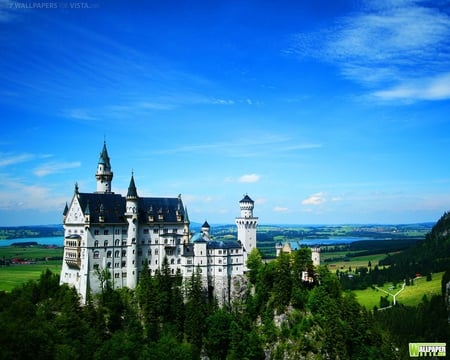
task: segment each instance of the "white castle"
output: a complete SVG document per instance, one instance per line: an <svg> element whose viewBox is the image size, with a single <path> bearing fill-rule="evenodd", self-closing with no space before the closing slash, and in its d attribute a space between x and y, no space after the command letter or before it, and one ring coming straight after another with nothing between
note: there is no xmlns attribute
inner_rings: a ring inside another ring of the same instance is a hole
<svg viewBox="0 0 450 360"><path fill-rule="evenodd" d="M60 281L74 287L81 297L82 302L86 302L87 296L101 291L102 282L99 275L104 271L108 271L113 288L127 287L133 289L137 286L140 273L147 262L151 275L160 269L166 256L172 275L180 271L184 278L189 278L199 267L205 288L214 293L220 303L229 302L232 297L233 283L245 274L247 257L256 244L256 231L258 220L253 214L254 202L247 194L240 202L240 217L236 218L238 240L216 241L211 238L209 225L205 220L200 233L193 235L190 230L190 223L187 210L184 206L180 194L176 197L139 197L132 173L126 197L111 191L113 174L105 142L99 159L96 173L97 191L92 193L80 193L77 183L70 205L66 205L63 215L64 237L64 255Z"/></svg>

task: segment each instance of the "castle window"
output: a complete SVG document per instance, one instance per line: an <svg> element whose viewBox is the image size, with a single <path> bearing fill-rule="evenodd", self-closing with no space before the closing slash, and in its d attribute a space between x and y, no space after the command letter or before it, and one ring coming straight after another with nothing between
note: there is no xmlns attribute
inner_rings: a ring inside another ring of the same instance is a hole
<svg viewBox="0 0 450 360"><path fill-rule="evenodd" d="M176 261L172 258L170 263L173 265L175 262Z"/></svg>
<svg viewBox="0 0 450 360"><path fill-rule="evenodd" d="M109 230L107 229L104 230L104 235L108 235L109 234Z"/></svg>
<svg viewBox="0 0 450 360"><path fill-rule="evenodd" d="M120 274L119 273L115 273L115 278L119 278L120 276Z"/></svg>
<svg viewBox="0 0 450 360"><path fill-rule="evenodd" d="M94 259L98 259L99 257L99 251L94 251L93 256Z"/></svg>
<svg viewBox="0 0 450 360"><path fill-rule="evenodd" d="M108 245L108 240L105 240L104 243L104 247L107 247Z"/></svg>
<svg viewBox="0 0 450 360"><path fill-rule="evenodd" d="M174 273L174 269L171 269L172 276Z"/></svg>
<svg viewBox="0 0 450 360"><path fill-rule="evenodd" d="M115 246L120 246L120 241L121 240L117 239L115 241Z"/></svg>
<svg viewBox="0 0 450 360"><path fill-rule="evenodd" d="M118 268L119 267L119 263L115 263L115 267Z"/></svg>
<svg viewBox="0 0 450 360"><path fill-rule="evenodd" d="M125 272L122 273L122 278L126 278L127 277L127 273Z"/></svg>
<svg viewBox="0 0 450 360"><path fill-rule="evenodd" d="M98 270L99 268L99 264L93 264L93 268L94 270Z"/></svg>
<svg viewBox="0 0 450 360"><path fill-rule="evenodd" d="M115 229L114 233L115 235L119 235L120 233L120 229Z"/></svg>
<svg viewBox="0 0 450 360"><path fill-rule="evenodd" d="M178 230L179 229L174 228L176 229L173 229L173 233L176 234L177 234Z"/></svg>
<svg viewBox="0 0 450 360"><path fill-rule="evenodd" d="M143 234L149 234L149 229L147 228L143 230Z"/></svg>
<svg viewBox="0 0 450 360"><path fill-rule="evenodd" d="M107 258L111 258L112 256L112 251L108 251L107 254Z"/></svg>
<svg viewBox="0 0 450 360"><path fill-rule="evenodd" d="M148 255L150 256L152 253L151 249L148 249Z"/></svg>
<svg viewBox="0 0 450 360"><path fill-rule="evenodd" d="M118 257L120 256L120 252L121 251L117 250L115 251L115 255L113 256Z"/></svg>
<svg viewBox="0 0 450 360"><path fill-rule="evenodd" d="M122 267L126 267L126 262L124 261L122 261Z"/></svg>
<svg viewBox="0 0 450 360"><path fill-rule="evenodd" d="M181 259L177 259L177 264L181 264Z"/></svg>
<svg viewBox="0 0 450 360"><path fill-rule="evenodd" d="M99 241L97 240L95 240L94 245L94 247L98 247L99 245Z"/></svg>
<svg viewBox="0 0 450 360"><path fill-rule="evenodd" d="M122 257L125 257L126 255L126 250L122 250Z"/></svg>
<svg viewBox="0 0 450 360"><path fill-rule="evenodd" d="M107 264L107 268L111 268L111 262L108 262Z"/></svg>
<svg viewBox="0 0 450 360"><path fill-rule="evenodd" d="M158 234L159 233L159 229L158 228L154 228L153 231L154 234Z"/></svg>
<svg viewBox="0 0 450 360"><path fill-rule="evenodd" d="M222 272L222 268L219 268L218 271L221 272Z"/></svg>
<svg viewBox="0 0 450 360"><path fill-rule="evenodd" d="M94 230L94 235L99 235L99 230Z"/></svg>

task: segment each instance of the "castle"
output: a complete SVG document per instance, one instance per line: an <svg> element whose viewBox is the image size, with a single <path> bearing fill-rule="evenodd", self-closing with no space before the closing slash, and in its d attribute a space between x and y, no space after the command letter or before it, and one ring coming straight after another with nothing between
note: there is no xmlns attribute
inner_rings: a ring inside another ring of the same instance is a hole
<svg viewBox="0 0 450 360"><path fill-rule="evenodd" d="M256 247L256 229L259 219L253 216L254 201L246 194L240 202L240 216L236 218L237 232L237 240L216 241L211 238L209 224L205 221L199 234L192 234L188 214L180 194L176 197L139 197L132 173L126 197L111 191L113 174L105 142L99 158L95 176L97 184L96 192L90 193L80 192L76 183L70 206L66 204L63 215L64 237L64 251L60 282L74 287L84 303L90 293L100 293L102 284L101 273L108 271L113 288L127 287L133 289L138 285L140 271L147 265L152 275L161 268L165 257L172 274L180 272L184 278L189 278L199 268L204 286L214 293L220 303L229 302L233 295L233 283L243 277L246 270L247 257L251 250Z"/></svg>

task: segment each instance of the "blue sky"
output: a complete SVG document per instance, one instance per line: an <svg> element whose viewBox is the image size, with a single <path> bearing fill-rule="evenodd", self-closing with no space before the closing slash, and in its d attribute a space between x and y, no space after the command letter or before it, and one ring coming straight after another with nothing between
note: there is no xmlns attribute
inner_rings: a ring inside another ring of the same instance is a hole
<svg viewBox="0 0 450 360"><path fill-rule="evenodd" d="M0 143L0 225L60 224L64 205L71 200L76 181L82 193L95 191L95 169L105 138L114 172L113 192L125 194L133 170L140 196L176 196L181 193L193 222L232 223L239 213L238 202L246 192L255 200L255 214L262 224L408 223L437 220L450 206L450 167L447 160L450 141L450 5L448 1L241 1L149 1L27 2L0 0L0 113L2 128Z"/></svg>

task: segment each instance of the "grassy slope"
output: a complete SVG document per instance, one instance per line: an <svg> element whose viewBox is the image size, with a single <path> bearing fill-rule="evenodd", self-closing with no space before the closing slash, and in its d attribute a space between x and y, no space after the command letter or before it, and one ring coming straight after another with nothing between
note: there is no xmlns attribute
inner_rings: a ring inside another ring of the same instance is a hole
<svg viewBox="0 0 450 360"><path fill-rule="evenodd" d="M39 264L19 265L13 265L0 268L0 291L10 291L14 288L23 284L30 280L35 280L39 279L40 275L48 268L55 274L59 274L61 270L61 261L52 260L52 261L37 263Z"/></svg>
<svg viewBox="0 0 450 360"><path fill-rule="evenodd" d="M432 281L426 281L425 277L418 278L414 280L414 286L406 286L404 290L397 296L397 302L409 306L417 306L421 301L425 294L429 299L434 295L440 295L441 289L441 282L443 273L437 273L432 276ZM375 306L379 307L380 303L380 296L386 296L387 294L379 290L371 288L368 288L364 290L355 290L354 292L359 303L371 310ZM386 284L381 288L393 295L401 289L401 284L397 284L396 288L392 289L391 290L392 284ZM389 301L392 302L393 297L389 295Z"/></svg>
<svg viewBox="0 0 450 360"><path fill-rule="evenodd" d="M48 248L43 246L19 247L7 246L9 247L0 247L0 259L8 260L16 257L37 262L34 264L0 266L0 291L10 291L14 288L23 284L30 280L38 279L43 271L44 272L48 268L55 274L60 273L61 269L62 260L51 260L45 261L45 257L58 257L62 258L63 254L63 248Z"/></svg>

